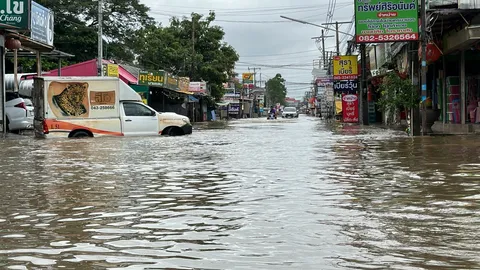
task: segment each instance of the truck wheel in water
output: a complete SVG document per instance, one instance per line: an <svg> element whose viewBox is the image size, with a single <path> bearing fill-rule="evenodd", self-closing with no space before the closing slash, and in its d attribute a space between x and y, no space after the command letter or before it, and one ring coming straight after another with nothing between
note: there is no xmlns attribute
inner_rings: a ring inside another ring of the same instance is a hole
<svg viewBox="0 0 480 270"><path fill-rule="evenodd" d="M91 136L88 132L80 130L78 131L76 131L72 133L69 137L72 138L82 138L91 137Z"/></svg>
<svg viewBox="0 0 480 270"><path fill-rule="evenodd" d="M178 136L183 135L183 130L177 127L173 127L169 129L167 134L170 136Z"/></svg>

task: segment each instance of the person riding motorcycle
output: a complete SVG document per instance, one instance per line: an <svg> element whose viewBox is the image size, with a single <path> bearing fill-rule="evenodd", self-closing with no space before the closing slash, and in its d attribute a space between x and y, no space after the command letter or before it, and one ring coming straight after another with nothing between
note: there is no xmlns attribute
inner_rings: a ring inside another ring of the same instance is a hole
<svg viewBox="0 0 480 270"><path fill-rule="evenodd" d="M271 108L269 112L269 118L272 118L277 119L276 110L274 106L271 106Z"/></svg>

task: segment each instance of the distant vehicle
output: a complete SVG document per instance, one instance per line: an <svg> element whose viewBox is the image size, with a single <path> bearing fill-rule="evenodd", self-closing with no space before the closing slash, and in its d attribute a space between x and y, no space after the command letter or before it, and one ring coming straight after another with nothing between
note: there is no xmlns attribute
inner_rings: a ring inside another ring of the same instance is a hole
<svg viewBox="0 0 480 270"><path fill-rule="evenodd" d="M34 91L35 117L34 122L35 136L40 138L57 137L72 138L106 136L150 136L167 135L172 136L192 134L192 125L187 117L173 113L160 113L143 103L140 95L120 79L111 77L35 77L34 82Z"/></svg>
<svg viewBox="0 0 480 270"><path fill-rule="evenodd" d="M298 118L299 115L297 109L294 107L285 107L282 113L282 118Z"/></svg>
<svg viewBox="0 0 480 270"><path fill-rule="evenodd" d="M5 115L6 113L6 125L7 131L17 131L33 129L34 113L34 108L31 100L21 98L17 92L6 92Z"/></svg>

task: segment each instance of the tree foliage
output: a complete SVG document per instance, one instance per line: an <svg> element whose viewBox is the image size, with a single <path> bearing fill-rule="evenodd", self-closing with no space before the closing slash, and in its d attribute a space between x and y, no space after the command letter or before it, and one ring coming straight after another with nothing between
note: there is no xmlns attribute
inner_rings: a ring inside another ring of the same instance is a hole
<svg viewBox="0 0 480 270"><path fill-rule="evenodd" d="M73 62L78 62L90 60L97 55L98 6L98 2L90 0L35 0L40 4L53 10L55 14L55 33L54 44L57 49L75 55L74 59L69 59ZM150 8L140 3L140 0L103 0L103 12L102 12L104 43L104 52L106 49L106 55L118 60L131 61L134 59L132 43L132 33L148 25L152 25L154 21L147 13Z"/></svg>
<svg viewBox="0 0 480 270"><path fill-rule="evenodd" d="M267 100L272 104L281 103L279 104L285 105L285 99L287 94L287 90L285 86L285 81L282 77L281 74L276 74L275 78L269 79L266 83L266 90Z"/></svg>
<svg viewBox="0 0 480 270"><path fill-rule="evenodd" d="M399 110L406 110L417 107L420 100L417 93L416 86L412 85L411 80L407 79L403 79L399 76L397 72L389 72L383 79L383 81L380 85L379 89L381 93L381 97L378 101L378 105L380 106L381 110L392 114Z"/></svg>
<svg viewBox="0 0 480 270"><path fill-rule="evenodd" d="M199 14L193 13L191 18L172 18L169 27L151 26L146 28L138 32L136 39L138 58L139 64L145 68L154 70L163 69L179 76L189 76L193 82L203 80L208 82L212 96L217 99L221 98L224 93L223 85L234 73L234 69L235 63L239 58L234 48L223 41L225 34L222 28L212 24L215 19L215 13L211 12L205 17Z"/></svg>
<svg viewBox="0 0 480 270"><path fill-rule="evenodd" d="M211 12L206 16L195 13L189 18L172 18L169 26L164 27L155 23L153 19L148 14L149 8L139 2L142 0L103 0L103 32L104 36L103 51L104 58L126 63L138 62L140 67L152 70L165 70L177 75L190 77L192 81L207 81L213 98L220 99L224 93L223 85L233 74L235 63L239 58L234 48L224 42L225 33L221 27L214 25L215 13ZM67 59L71 63L77 63L93 59L97 57L98 2L90 0L35 0L40 4L55 11L55 31L54 46L59 50L75 55L74 59ZM25 72L35 71L35 60L23 59L19 62ZM46 58L41 65L46 69L56 69L57 61L50 62Z"/></svg>

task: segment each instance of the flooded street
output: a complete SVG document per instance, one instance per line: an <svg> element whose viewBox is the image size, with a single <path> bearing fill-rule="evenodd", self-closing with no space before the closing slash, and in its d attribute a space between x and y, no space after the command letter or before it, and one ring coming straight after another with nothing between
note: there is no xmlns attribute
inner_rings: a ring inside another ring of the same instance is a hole
<svg viewBox="0 0 480 270"><path fill-rule="evenodd" d="M36 140L28 138L0 140L1 163L0 216L0 269L388 269L480 269L480 140L476 137L441 137L409 138L402 132L370 127L331 125L314 118L302 116L298 119L271 121L261 119L236 121L225 129L197 130L191 136L148 138L101 138L82 140Z"/></svg>

